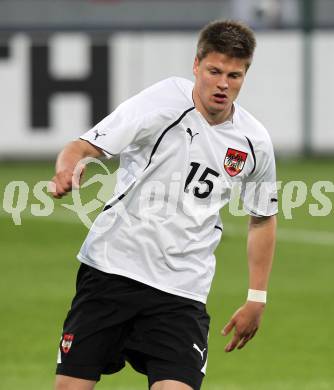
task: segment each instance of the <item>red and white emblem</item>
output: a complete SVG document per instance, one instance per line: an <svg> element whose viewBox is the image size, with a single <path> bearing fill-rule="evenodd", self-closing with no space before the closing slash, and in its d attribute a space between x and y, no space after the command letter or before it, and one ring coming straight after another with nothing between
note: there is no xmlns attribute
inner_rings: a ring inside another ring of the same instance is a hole
<svg viewBox="0 0 334 390"><path fill-rule="evenodd" d="M228 148L225 158L224 163L224 167L227 173L232 177L238 175L242 170L245 164L248 154L245 152L230 148Z"/></svg>
<svg viewBox="0 0 334 390"><path fill-rule="evenodd" d="M66 354L68 353L71 347L74 337L74 335L72 334L64 334L63 337L61 347L62 347L62 351Z"/></svg>

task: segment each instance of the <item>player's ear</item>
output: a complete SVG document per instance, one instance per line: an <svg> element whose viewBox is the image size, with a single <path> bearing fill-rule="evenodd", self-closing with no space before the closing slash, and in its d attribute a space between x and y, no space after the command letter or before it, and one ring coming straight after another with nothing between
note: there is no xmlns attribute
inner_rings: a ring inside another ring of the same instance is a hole
<svg viewBox="0 0 334 390"><path fill-rule="evenodd" d="M193 72L194 76L197 76L198 72L198 69L200 61L198 57L199 56L196 56L194 61L193 68Z"/></svg>

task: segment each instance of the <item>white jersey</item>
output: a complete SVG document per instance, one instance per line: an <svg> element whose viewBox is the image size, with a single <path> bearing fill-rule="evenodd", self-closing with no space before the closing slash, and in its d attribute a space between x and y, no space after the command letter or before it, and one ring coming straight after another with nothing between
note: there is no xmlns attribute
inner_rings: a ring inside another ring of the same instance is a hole
<svg viewBox="0 0 334 390"><path fill-rule="evenodd" d="M244 207L250 214L257 216L269 216L277 213L275 164L272 144L265 128L253 117L238 105L234 105L233 120L212 127L194 106L192 98L193 83L185 79L173 77L159 82L123 103L112 113L81 137L100 148L108 155L120 155L120 167L117 180L116 193L96 219L78 255L79 260L104 272L125 276L169 293L193 299L205 303L209 292L215 268L214 252L220 240L223 228L218 211L229 201L232 187L236 183L248 183L251 190L242 192Z"/></svg>

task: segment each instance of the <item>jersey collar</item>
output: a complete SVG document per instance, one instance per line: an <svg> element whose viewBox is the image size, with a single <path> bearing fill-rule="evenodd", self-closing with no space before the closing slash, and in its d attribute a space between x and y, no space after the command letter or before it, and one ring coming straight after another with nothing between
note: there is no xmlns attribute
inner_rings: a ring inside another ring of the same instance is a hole
<svg viewBox="0 0 334 390"><path fill-rule="evenodd" d="M229 118L225 121L221 123L215 125L211 125L206 119L201 112L196 109L196 106L195 109L196 113L198 114L201 119L201 121L205 123L206 125L207 126L213 129L234 129L234 126L237 113L236 114L237 108L237 107L234 102L233 105L233 111Z"/></svg>

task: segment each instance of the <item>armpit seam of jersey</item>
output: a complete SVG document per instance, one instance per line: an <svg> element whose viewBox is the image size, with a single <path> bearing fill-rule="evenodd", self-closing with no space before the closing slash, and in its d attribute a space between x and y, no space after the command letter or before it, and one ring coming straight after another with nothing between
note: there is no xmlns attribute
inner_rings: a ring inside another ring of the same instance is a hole
<svg viewBox="0 0 334 390"><path fill-rule="evenodd" d="M255 154L254 147L252 143L248 137L246 135L245 137L248 143L251 150L252 155L254 163L254 166L251 172L250 173L251 176L254 172L256 168L257 163Z"/></svg>

